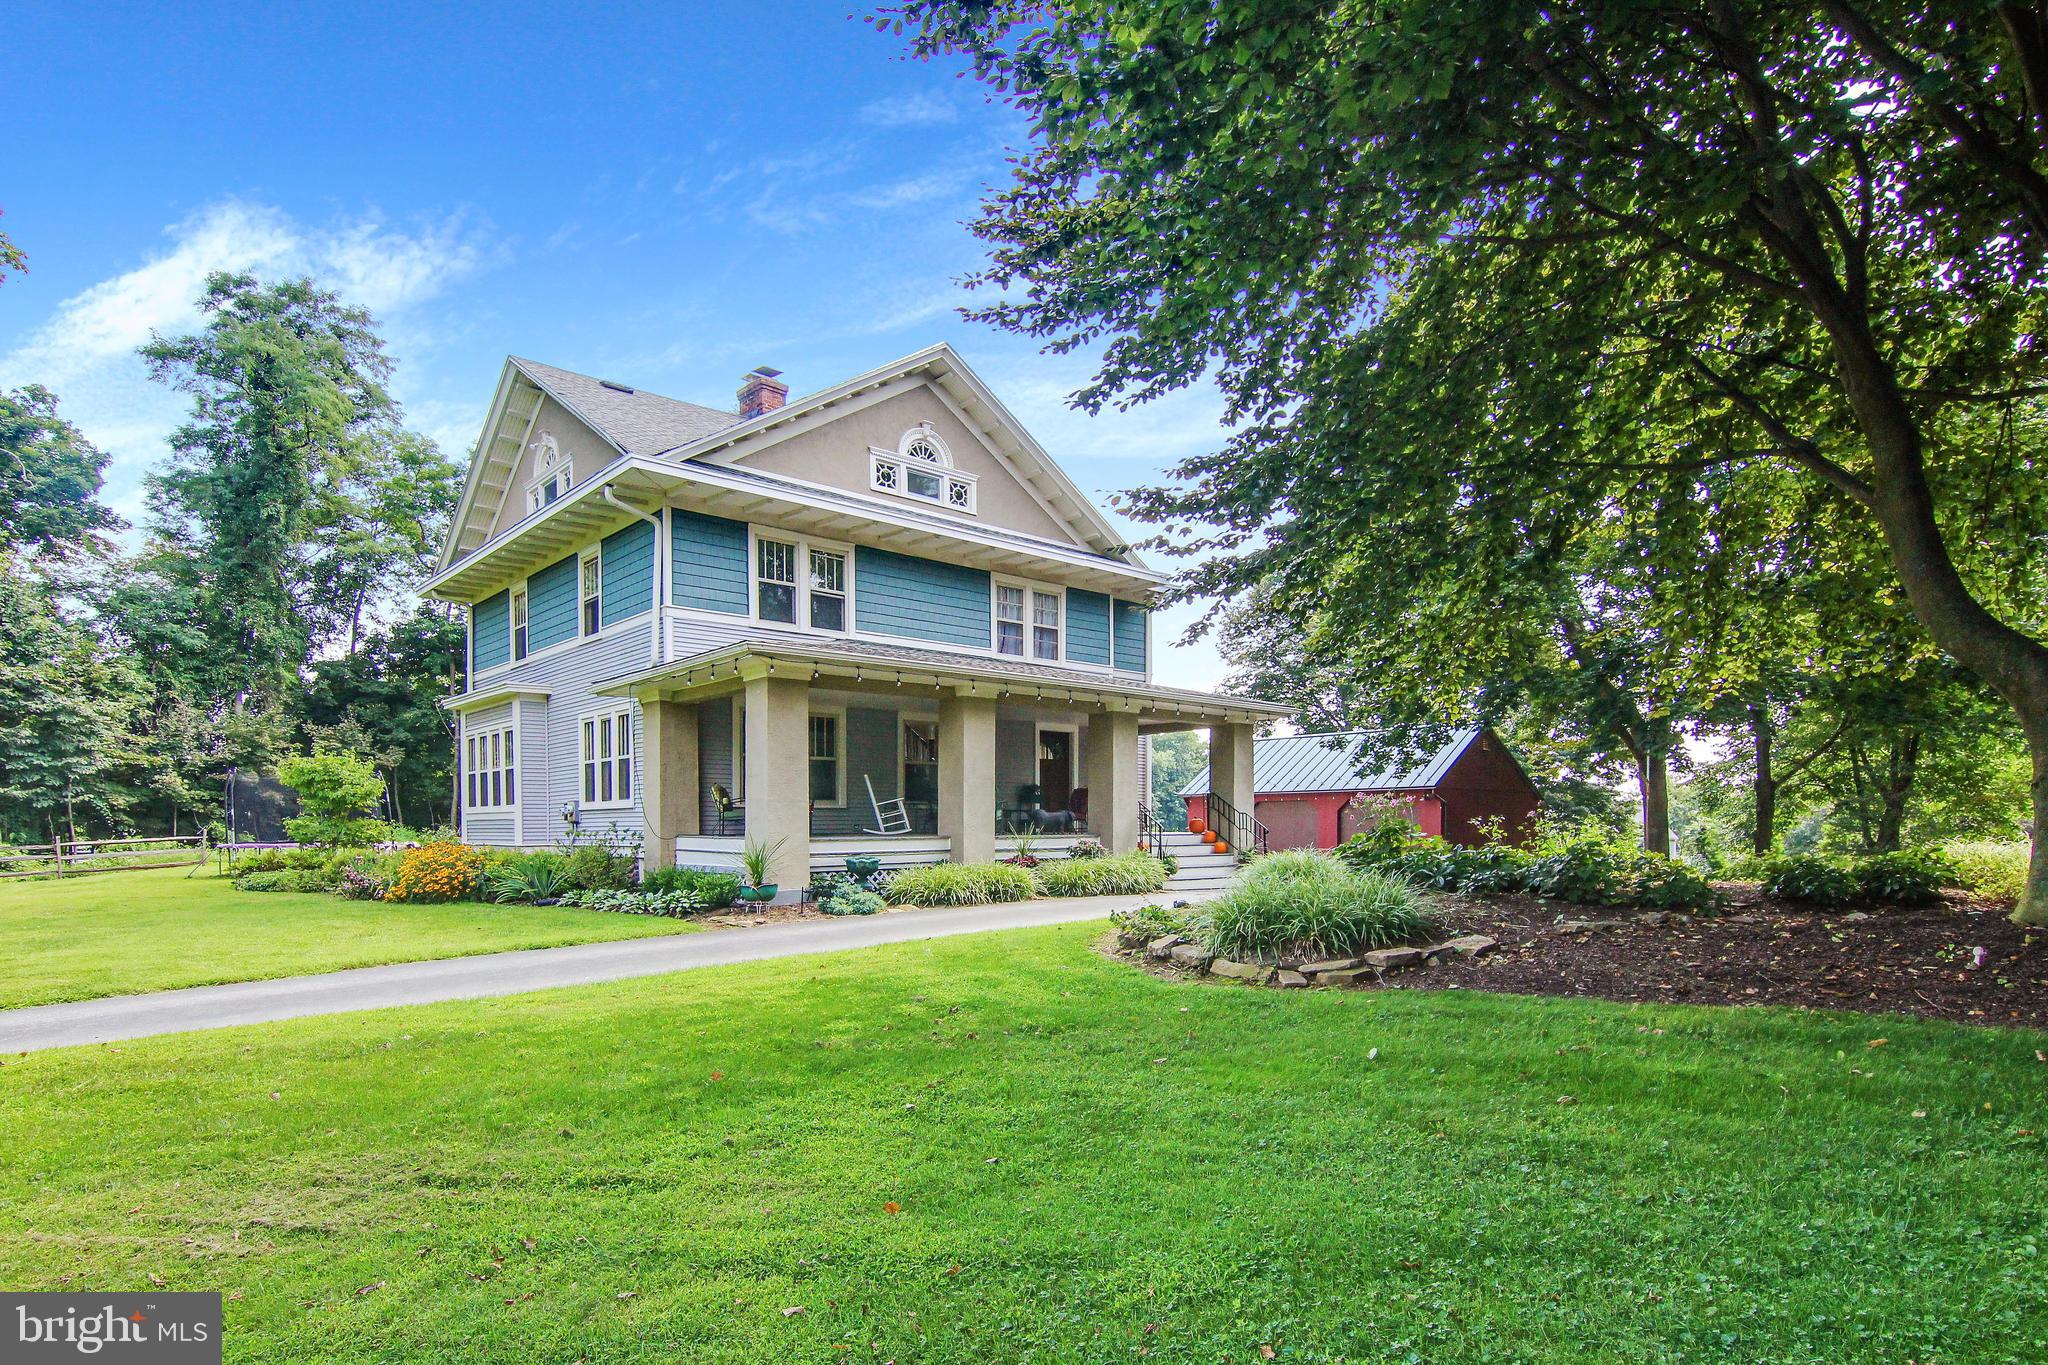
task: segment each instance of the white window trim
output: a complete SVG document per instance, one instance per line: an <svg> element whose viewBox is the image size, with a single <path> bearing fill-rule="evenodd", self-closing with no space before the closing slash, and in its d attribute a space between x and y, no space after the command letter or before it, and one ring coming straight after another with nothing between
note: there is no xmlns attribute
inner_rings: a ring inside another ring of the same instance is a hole
<svg viewBox="0 0 2048 1365"><path fill-rule="evenodd" d="M637 804L641 774L635 751L638 727L631 702L588 709L577 716L575 733L577 752L574 782L578 808L582 810L628 810ZM594 788L585 788L586 769L593 762L612 767L614 798L585 799L586 790L602 791L601 775ZM607 718L613 719L613 755L608 759L596 758L596 723ZM622 760L628 763L628 792L623 798L617 795L620 786L617 769ZM626 741L622 753L618 741L618 721L625 720ZM586 725L590 726L592 752L585 749Z"/></svg>
<svg viewBox="0 0 2048 1365"><path fill-rule="evenodd" d="M771 526L750 524L747 547L747 564L749 595L749 618L755 622L779 629L831 637L855 636L857 584L855 547L851 544L782 530ZM796 577L795 623L764 619L760 610L759 542L764 539L794 546ZM837 631L811 625L811 594L810 554L814 549L843 556L845 566L845 626Z"/></svg>
<svg viewBox="0 0 2048 1365"><path fill-rule="evenodd" d="M990 600L990 635L988 651L996 657L1026 663L1054 663L1067 666L1069 619L1066 588L1060 585L991 573ZM1013 655L1000 652L996 591L999 586L1024 589L1024 603L1022 653ZM1059 604L1059 649L1052 658L1043 658L1035 652L1033 608L1033 593L1057 596ZM1100 667L1093 665L1074 665L1083 668Z"/></svg>
<svg viewBox="0 0 2048 1365"><path fill-rule="evenodd" d="M907 764L907 749L906 732L911 725L929 726L933 728L936 742L937 713L926 713L901 704L896 712L896 758L895 777L897 798L907 800L907 785L904 780ZM928 766L938 767L936 762Z"/></svg>
<svg viewBox="0 0 2048 1365"><path fill-rule="evenodd" d="M485 813L511 811L519 806L518 781L519 761L518 726L514 720L476 728L464 724L461 781L465 812ZM500 760L495 766L489 762L489 744L494 736L500 740ZM490 800L489 778L492 773L500 774L499 801ZM508 762L505 751L508 747L510 751Z"/></svg>
<svg viewBox="0 0 2048 1365"><path fill-rule="evenodd" d="M526 486L528 514L535 513L552 504L544 500L545 485L551 481L558 481L555 503L563 500L575 486L573 457L563 455L551 433L542 430L528 447L534 450L535 475ZM552 465L545 463L549 456L554 456Z"/></svg>
<svg viewBox="0 0 2048 1365"><path fill-rule="evenodd" d="M948 511L978 515L978 475L958 468L947 444L927 422L904 431L895 449L871 446L868 453L869 487L871 491ZM927 497L911 492L908 485L908 471L932 469L940 480L940 491L936 497ZM912 458L908 453L912 445L920 441L929 444L941 457L935 462ZM964 490L965 502L955 504L951 491L956 486ZM894 472L894 487L885 482L882 472L885 467Z"/></svg>
<svg viewBox="0 0 2048 1365"><path fill-rule="evenodd" d="M603 632L603 588L602 543L578 554L576 589L577 630L573 638L581 640L594 638ZM585 595L586 565L596 564L597 600L597 628L593 630L586 629L585 607L591 599Z"/></svg>
<svg viewBox="0 0 2048 1365"><path fill-rule="evenodd" d="M520 663L531 657L530 597L527 580L522 580L517 586L511 589L508 607L508 628L511 662Z"/></svg>
<svg viewBox="0 0 2048 1365"><path fill-rule="evenodd" d="M849 750L850 746L845 707L811 707L806 717L806 791L808 800L809 786L809 722L818 718L834 718L838 750L835 763L835 777L836 795L833 800L810 802L815 807L821 809L844 809L846 805L847 773L850 759Z"/></svg>

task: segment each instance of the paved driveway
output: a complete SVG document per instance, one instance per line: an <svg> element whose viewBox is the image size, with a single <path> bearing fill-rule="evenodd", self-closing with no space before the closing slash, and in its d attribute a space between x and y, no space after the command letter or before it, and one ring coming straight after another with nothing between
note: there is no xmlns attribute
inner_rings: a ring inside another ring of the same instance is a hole
<svg viewBox="0 0 2048 1365"><path fill-rule="evenodd" d="M1155 896L1078 898L952 909L894 911L869 917L823 918L746 928L479 955L0 1011L0 1052L19 1052L366 1009L503 995L777 957L824 953L888 943L1099 919L1116 909L1160 900Z"/></svg>

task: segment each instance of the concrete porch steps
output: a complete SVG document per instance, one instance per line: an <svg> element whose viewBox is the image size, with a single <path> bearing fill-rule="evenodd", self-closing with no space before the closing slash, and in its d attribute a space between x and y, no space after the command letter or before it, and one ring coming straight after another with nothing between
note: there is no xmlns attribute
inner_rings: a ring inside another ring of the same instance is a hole
<svg viewBox="0 0 2048 1365"><path fill-rule="evenodd" d="M1195 892L1214 893L1226 888L1234 878L1240 866L1236 854L1216 854L1199 836L1185 832L1170 832L1160 835L1160 850L1174 858L1178 865L1166 888L1168 894L1181 895Z"/></svg>

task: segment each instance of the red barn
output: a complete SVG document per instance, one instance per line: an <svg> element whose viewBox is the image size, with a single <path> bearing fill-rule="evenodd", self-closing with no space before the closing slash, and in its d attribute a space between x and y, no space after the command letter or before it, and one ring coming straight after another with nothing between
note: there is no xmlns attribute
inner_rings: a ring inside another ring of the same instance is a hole
<svg viewBox="0 0 2048 1365"><path fill-rule="evenodd" d="M1542 798L1524 770L1490 728L1459 730L1441 749L1413 767L1372 771L1364 753L1371 733L1362 731L1286 736L1255 740L1253 766L1256 818L1268 828L1271 848L1332 848L1373 818L1373 810L1356 799L1366 795L1406 802L1409 815L1423 832L1468 845L1484 842L1483 828L1497 819L1513 843L1529 838ZM1206 768L1181 790L1191 818L1205 818L1210 779Z"/></svg>

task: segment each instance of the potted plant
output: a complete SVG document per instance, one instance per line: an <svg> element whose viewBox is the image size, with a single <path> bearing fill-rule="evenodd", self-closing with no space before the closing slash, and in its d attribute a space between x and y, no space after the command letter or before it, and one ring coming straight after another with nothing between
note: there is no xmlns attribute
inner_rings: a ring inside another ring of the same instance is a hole
<svg viewBox="0 0 2048 1365"><path fill-rule="evenodd" d="M743 846L741 859L745 875L745 883L738 893L742 900L757 903L771 902L779 892L779 885L767 881L771 863L784 846L786 840L778 840L771 844L748 838Z"/></svg>

